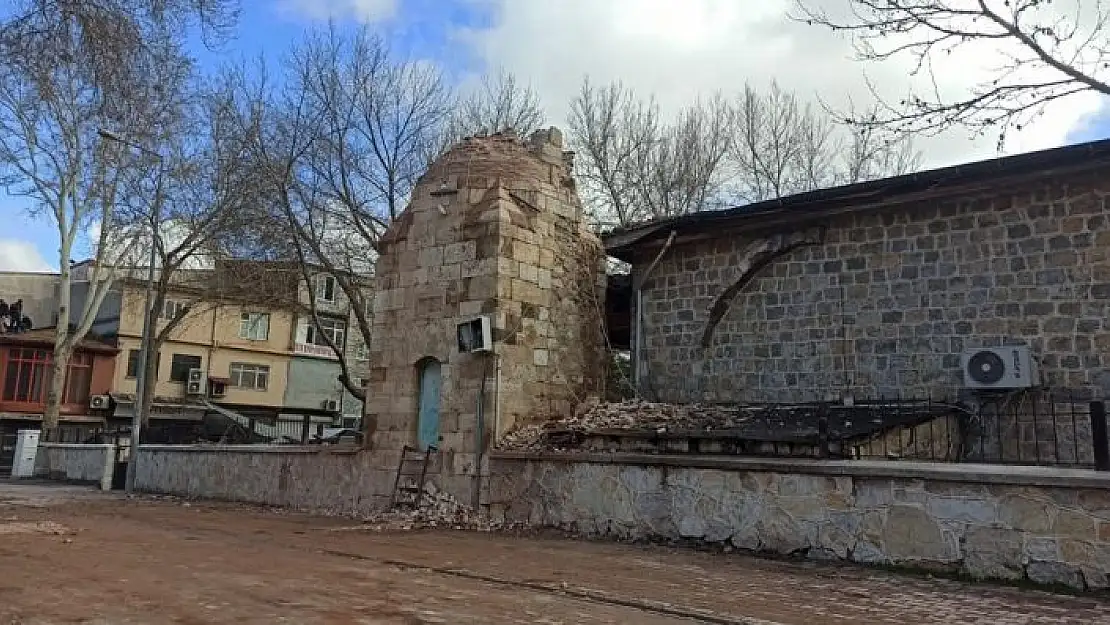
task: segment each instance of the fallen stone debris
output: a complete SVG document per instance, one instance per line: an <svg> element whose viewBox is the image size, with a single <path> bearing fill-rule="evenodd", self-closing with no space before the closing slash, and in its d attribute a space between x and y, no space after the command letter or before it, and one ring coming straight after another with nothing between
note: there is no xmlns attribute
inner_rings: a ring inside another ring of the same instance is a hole
<svg viewBox="0 0 1110 625"><path fill-rule="evenodd" d="M542 424L525 425L507 434L497 445L500 450L557 450L565 447L573 447L569 434L618 430L639 431L650 430L660 433L697 430L704 431L735 429L752 418L751 410L741 406L722 406L699 404L675 404L631 400L617 403L586 402L571 417Z"/></svg>
<svg viewBox="0 0 1110 625"><path fill-rule="evenodd" d="M736 440L792 442L808 443L817 440L819 419L825 416L829 440L861 440L885 432L918 425L949 415L960 408L949 404L925 402L873 403L845 405L833 403L765 404L675 404L631 400L617 403L586 402L579 407L573 416L540 424L524 425L507 434L497 445L498 449L516 451L568 451L580 448L585 435L608 435L629 433L657 435L661 438L694 435Z"/></svg>
<svg viewBox="0 0 1110 625"><path fill-rule="evenodd" d="M515 525L493 522L487 518L483 518L471 507L461 503L448 493L439 489L433 483L426 483L418 507L401 507L376 513L363 517L361 525L332 528L327 531L408 531L424 529L448 529L490 532L512 529L520 529Z"/></svg>

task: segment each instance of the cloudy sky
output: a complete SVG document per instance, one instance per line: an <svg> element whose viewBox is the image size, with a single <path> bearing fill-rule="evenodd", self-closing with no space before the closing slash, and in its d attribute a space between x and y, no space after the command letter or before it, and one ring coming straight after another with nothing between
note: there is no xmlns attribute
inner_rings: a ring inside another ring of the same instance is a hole
<svg viewBox="0 0 1110 625"><path fill-rule="evenodd" d="M217 52L199 51L202 67L212 69L229 60L262 56L277 70L288 47L305 31L333 19L341 25L368 23L381 30L402 54L439 63L454 81L465 83L488 68L502 66L530 82L541 96L552 124L563 125L569 101L586 75L599 82L619 79L644 94L655 93L665 110L673 110L701 94L738 91L747 81L758 87L775 80L806 98L819 98L834 105L868 103L865 75L885 93L896 97L909 87L908 60L895 60L881 66L864 66L854 61L850 44L824 31L789 20L790 0L743 2L739 0L244 0L242 17L236 38ZM1012 136L1005 149L1010 154L1110 136L1110 111L1098 97L1089 95L1058 102L1034 127ZM56 235L49 221L28 217L26 200L6 197L0 191L0 212L7 227L0 228L0 270L43 271L57 267ZM930 167L996 156L993 137L974 140L961 131L918 142ZM1004 51L980 50L978 55L954 58L936 67L942 92L958 94L979 77ZM835 10L843 0L819 0Z"/></svg>

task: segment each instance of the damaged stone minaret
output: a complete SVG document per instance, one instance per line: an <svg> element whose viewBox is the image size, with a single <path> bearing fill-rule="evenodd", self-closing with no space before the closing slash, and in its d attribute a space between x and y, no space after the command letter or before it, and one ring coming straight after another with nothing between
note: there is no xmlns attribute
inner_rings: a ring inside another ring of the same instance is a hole
<svg viewBox="0 0 1110 625"><path fill-rule="evenodd" d="M603 251L598 238L587 228L571 174L573 153L563 151L562 132L554 128L534 133L526 142L509 133L466 139L438 159L419 181L410 203L385 235L376 267L376 290L366 425L377 450L399 450L404 444L435 445L441 449L444 474L466 475L474 471L475 454L515 424L568 414L576 402L601 393L605 370L602 343ZM494 343L492 353L458 353L455 324L484 315L490 318ZM479 416L479 397L486 397Z"/></svg>

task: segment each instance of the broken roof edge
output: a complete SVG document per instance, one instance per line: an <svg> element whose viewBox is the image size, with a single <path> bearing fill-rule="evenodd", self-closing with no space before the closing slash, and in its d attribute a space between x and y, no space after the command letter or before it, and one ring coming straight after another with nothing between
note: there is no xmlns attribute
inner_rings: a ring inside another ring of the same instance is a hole
<svg viewBox="0 0 1110 625"><path fill-rule="evenodd" d="M684 233L711 228L718 230L776 216L789 209L791 219L815 219L843 212L872 209L883 203L907 199L914 194L938 192L968 184L1027 174L1040 170L1046 176L1060 169L1087 169L1110 163L1110 138L1095 141L989 159L884 178L815 190L720 210L711 210L658 219L627 228L618 228L604 235L603 239L608 255L630 262L633 249L672 231Z"/></svg>

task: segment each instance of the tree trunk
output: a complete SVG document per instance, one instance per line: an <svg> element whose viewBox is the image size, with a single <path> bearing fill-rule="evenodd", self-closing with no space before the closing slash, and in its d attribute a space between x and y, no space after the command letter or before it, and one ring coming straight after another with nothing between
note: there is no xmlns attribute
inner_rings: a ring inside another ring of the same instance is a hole
<svg viewBox="0 0 1110 625"><path fill-rule="evenodd" d="M143 387L135 389L141 398L141 406L137 403L134 408L141 411L143 429L148 428L150 421L151 409L153 405L157 387L158 352L160 348L160 342L152 339L151 352L141 379Z"/></svg>
<svg viewBox="0 0 1110 625"><path fill-rule="evenodd" d="M59 434L60 410L62 402L70 351L64 348L54 350L53 361L50 365L50 385L48 390L42 425L44 439L48 442L55 442L60 438Z"/></svg>

